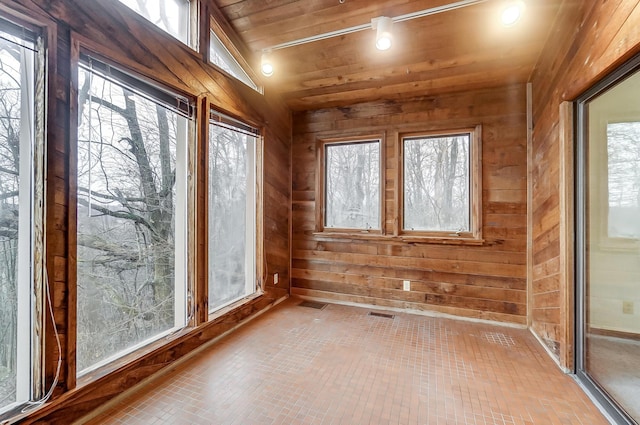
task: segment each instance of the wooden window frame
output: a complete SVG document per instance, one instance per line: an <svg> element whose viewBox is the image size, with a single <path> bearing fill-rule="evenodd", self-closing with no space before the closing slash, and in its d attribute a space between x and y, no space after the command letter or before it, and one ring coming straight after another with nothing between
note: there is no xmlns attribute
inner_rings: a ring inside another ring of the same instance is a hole
<svg viewBox="0 0 640 425"><path fill-rule="evenodd" d="M317 162L316 173L316 194L315 219L316 223L314 235L346 237L376 238L385 235L385 163L385 148L386 146L384 133L372 133L345 137L339 137L318 139L316 143L316 158ZM325 153L327 145L353 144L376 141L379 142L379 228L375 229L337 228L326 228L325 223L326 201L326 162Z"/></svg>
<svg viewBox="0 0 640 425"><path fill-rule="evenodd" d="M220 17L210 16L209 23L209 30L211 34L208 34L207 45L205 48L206 52L205 58L208 63L224 74L235 80L239 81L261 94L264 94L264 88L260 78L246 58L249 52L244 53L237 46L241 41L234 42L228 34L232 33L231 29L226 29L218 21L223 19ZM251 86L241 79L229 73L212 62L210 57L211 43L210 36L214 34L231 56L236 62L240 69L255 86Z"/></svg>
<svg viewBox="0 0 640 425"><path fill-rule="evenodd" d="M30 228L25 232L19 229L20 239L27 235L31 241L18 241L19 245L28 246L30 259L24 265L18 258L18 286L23 279L32 283L27 287L17 287L17 324L21 330L16 340L18 355L16 372L21 376L17 376L16 398L22 398L0 408L0 422L10 419L24 408L25 404L31 401L43 399L46 391L48 359L53 358L53 351L61 347L49 348L46 344L54 307L45 301L51 290L47 274L48 252L46 239L47 227L45 212L47 199L47 181L46 154L48 141L46 132L47 124L51 119L51 105L56 102L55 96L48 96L49 90L54 90L55 73L49 71L56 68L55 55L46 54L51 49L55 52L57 37L55 23L42 16L31 16L7 6L0 4L0 20L10 27L26 31L18 38L25 39L27 33L33 37L33 93L32 114L33 122L30 151L28 155L20 154L21 158L27 155L31 168L29 173L31 196L29 208L30 216ZM22 319L29 319L28 332L24 332L24 327L18 325ZM28 368L28 376L23 375ZM22 192L19 197L26 196Z"/></svg>
<svg viewBox="0 0 640 425"><path fill-rule="evenodd" d="M202 199L202 210L198 227L204 233L200 242L203 252L199 272L201 280L207 283L198 289L204 296L206 300L197 300L203 303L204 321L211 321L227 314L230 308L243 304L264 294L266 278L265 274L264 225L263 191L264 185L264 130L256 123L234 117L220 110L205 100L204 104L208 109L207 119L201 119L202 134L200 143L201 159L201 166L205 168L198 182L201 186L198 197ZM253 211L255 215L254 222L254 249L255 261L253 265L254 271L254 291L235 300L211 309L208 302L209 286L208 254L209 250L209 184L210 126L213 121L226 122L243 130L256 129L257 133L252 135L255 139L253 163L254 205Z"/></svg>
<svg viewBox="0 0 640 425"><path fill-rule="evenodd" d="M176 222L185 221L184 235L181 242L186 249L186 254L179 265L177 260L174 267L183 266L185 270L183 275L184 287L180 289L184 302L181 308L186 316L184 322L179 326L175 326L110 356L82 370L77 368L77 270L77 193L72 189L69 194L69 244L70 260L66 263L72 301L68 305L68 322L72 324L67 335L68 350L66 354L68 363L66 380L70 388L81 387L138 359L189 332L192 327L196 325L194 300L195 292L195 274L192 265L193 261L195 225L193 205L194 191L191 185L189 176L194 173L194 156L197 125L198 121L196 100L194 96L153 80L146 75L134 69L128 61L118 61L109 54L103 54L104 49L72 32L71 76L72 86L72 95L70 121L70 138L72 142L69 158L69 184L71 188L77 188L78 180L77 172L78 150L78 95L79 91L78 76L82 63L88 56L107 69L111 68L118 75L114 79L117 83L128 87L157 103L171 104L161 95L177 96L188 100L177 104L184 114L188 108L190 116L187 120L185 156L181 165L184 169L184 185L187 191L180 202L185 206L184 215L179 221L179 216L175 217ZM176 276L176 291L178 281Z"/></svg>
<svg viewBox="0 0 640 425"><path fill-rule="evenodd" d="M482 236L482 125L472 127L401 133L398 138L397 152L398 164L398 173L397 177L398 185L396 192L397 227L394 233L403 240L410 242L442 243L480 245L484 243ZM404 143L405 139L420 137L431 137L455 135L461 135L468 133L470 137L469 178L469 196L470 230L466 232L408 230L404 228Z"/></svg>

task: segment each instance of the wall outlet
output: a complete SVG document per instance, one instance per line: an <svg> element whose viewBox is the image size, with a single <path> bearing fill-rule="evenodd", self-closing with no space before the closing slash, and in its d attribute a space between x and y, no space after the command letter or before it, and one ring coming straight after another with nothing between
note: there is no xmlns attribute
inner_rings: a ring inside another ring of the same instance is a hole
<svg viewBox="0 0 640 425"><path fill-rule="evenodd" d="M274 285L275 285L279 283L279 275L278 273L274 273L273 279Z"/></svg>
<svg viewBox="0 0 640 425"><path fill-rule="evenodd" d="M634 305L633 301L623 301L622 306L622 310L623 314L634 314Z"/></svg>
<svg viewBox="0 0 640 425"><path fill-rule="evenodd" d="M409 280L403 280L403 289L404 291L408 291L412 290L410 288L411 285Z"/></svg>

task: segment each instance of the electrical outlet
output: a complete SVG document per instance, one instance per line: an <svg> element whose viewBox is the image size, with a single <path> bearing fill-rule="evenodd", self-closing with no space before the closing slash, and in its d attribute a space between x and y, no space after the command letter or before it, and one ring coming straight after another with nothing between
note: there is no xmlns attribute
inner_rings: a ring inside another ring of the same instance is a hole
<svg viewBox="0 0 640 425"><path fill-rule="evenodd" d="M404 291L408 291L412 290L410 288L411 285L409 280L403 280L403 289Z"/></svg>
<svg viewBox="0 0 640 425"><path fill-rule="evenodd" d="M279 275L278 273L274 273L274 279L273 277L274 285L275 285L279 283Z"/></svg>
<svg viewBox="0 0 640 425"><path fill-rule="evenodd" d="M634 305L633 301L623 301L622 306L622 310L623 314L634 314Z"/></svg>

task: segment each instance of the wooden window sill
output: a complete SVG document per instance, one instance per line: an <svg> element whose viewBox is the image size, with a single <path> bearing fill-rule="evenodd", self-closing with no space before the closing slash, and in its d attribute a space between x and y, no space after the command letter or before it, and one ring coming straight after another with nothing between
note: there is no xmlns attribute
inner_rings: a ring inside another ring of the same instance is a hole
<svg viewBox="0 0 640 425"><path fill-rule="evenodd" d="M418 235L389 235L378 233L370 233L364 231L360 232L314 232L313 235L316 239L323 239L327 240L336 239L367 240L371 240L392 242L396 243L427 244L456 245L460 245L481 246L485 244L485 240L481 238L457 237L428 236Z"/></svg>

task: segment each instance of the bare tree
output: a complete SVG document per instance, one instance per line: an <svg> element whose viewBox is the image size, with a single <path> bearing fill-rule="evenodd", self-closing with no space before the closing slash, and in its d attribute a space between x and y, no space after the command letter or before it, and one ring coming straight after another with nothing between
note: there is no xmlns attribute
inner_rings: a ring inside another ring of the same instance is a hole
<svg viewBox="0 0 640 425"><path fill-rule="evenodd" d="M8 40L0 39L0 407L15 401L17 352L17 339L18 325L17 321L18 249L18 235L20 192L19 188L20 174L19 170L20 158L20 136L22 89L21 74L22 70L21 49L18 45Z"/></svg>
<svg viewBox="0 0 640 425"><path fill-rule="evenodd" d="M174 212L177 114L169 112L159 104L137 95L127 88L109 81L87 70L81 72L82 85L79 91L80 118L78 149L78 364L81 369L172 326L174 322Z"/></svg>

